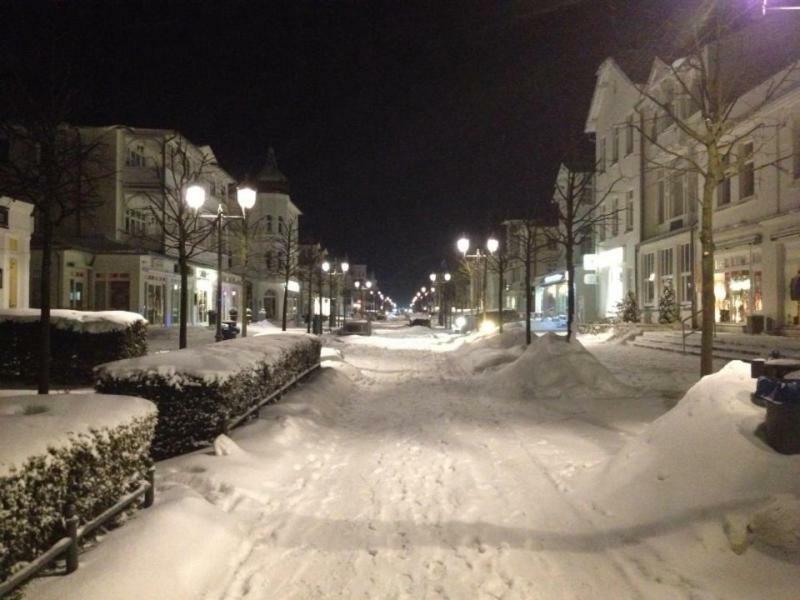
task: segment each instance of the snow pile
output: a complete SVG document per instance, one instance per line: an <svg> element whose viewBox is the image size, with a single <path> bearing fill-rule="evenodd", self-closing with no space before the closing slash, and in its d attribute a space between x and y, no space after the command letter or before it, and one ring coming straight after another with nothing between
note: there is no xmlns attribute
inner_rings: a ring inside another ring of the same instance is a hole
<svg viewBox="0 0 800 600"><path fill-rule="evenodd" d="M257 368L262 365L275 365L300 344L309 343L312 338L306 334L294 333L283 333L267 336L259 336L235 339L191 348L144 356L104 364L98 367L98 375L114 380L141 379L145 374L172 380L174 384L180 386L183 379L202 380L207 383L222 383L245 370Z"/></svg>
<svg viewBox="0 0 800 600"><path fill-rule="evenodd" d="M154 507L138 513L126 525L103 540L98 547L82 555L79 570L66 577L39 578L27 587L26 596L43 600L70 598L112 598L116 600L151 598L193 599L218 598L229 584L231 575L249 550L242 524L197 494L182 486L175 486L165 492L158 490Z"/></svg>
<svg viewBox="0 0 800 600"><path fill-rule="evenodd" d="M84 333L104 333L114 331L122 331L130 327L137 322L147 323L143 316L137 313L125 311L80 311L65 309L52 309L51 314L51 323L54 328ZM36 322L40 320L41 314L39 309L1 309L0 314L0 321L27 322Z"/></svg>
<svg viewBox="0 0 800 600"><path fill-rule="evenodd" d="M519 358L525 349L525 328L512 327L501 333L474 333L467 337L461 345L452 353L452 357L466 372L477 373L512 362ZM535 334L532 338L532 343L536 343Z"/></svg>
<svg viewBox="0 0 800 600"><path fill-rule="evenodd" d="M733 361L716 374L705 377L688 391L676 407L655 421L637 437L628 443L605 467L586 482L598 510L623 525L681 522L708 517L727 521L726 532L734 550L743 552L749 538L796 552L800 547L800 456L786 456L776 453L755 434L764 417L764 409L752 404L750 396L755 386L748 363Z"/></svg>
<svg viewBox="0 0 800 600"><path fill-rule="evenodd" d="M567 397L571 399L603 398L635 395L637 391L620 382L616 377L576 340L566 343L565 339L551 332L537 339L521 353L516 360L493 372L486 374L485 381L494 389L499 389L506 395L522 397Z"/></svg>
<svg viewBox="0 0 800 600"><path fill-rule="evenodd" d="M45 455L50 448L68 447L79 436L95 430L111 429L154 414L156 410L152 402L137 397L96 394L55 394L46 396L32 395L0 397L0 476L6 475L14 468L18 467L31 456Z"/></svg>

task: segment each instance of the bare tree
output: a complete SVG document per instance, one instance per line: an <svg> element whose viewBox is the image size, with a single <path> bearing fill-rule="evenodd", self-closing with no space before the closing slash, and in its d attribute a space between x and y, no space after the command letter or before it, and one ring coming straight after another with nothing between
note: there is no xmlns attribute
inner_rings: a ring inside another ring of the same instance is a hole
<svg viewBox="0 0 800 600"><path fill-rule="evenodd" d="M526 344L530 345L532 340L531 321L531 314L533 310L533 305L531 292L533 279L538 275L537 268L540 251L547 247L548 241L545 235L546 220L538 216L530 216L525 218L512 220L507 222L509 229L509 243L512 259L522 264L524 271L524 278L526 317Z"/></svg>
<svg viewBox="0 0 800 600"><path fill-rule="evenodd" d="M187 344L189 260L209 251L208 240L215 230L213 221L202 218L199 213L188 205L184 197L188 186L202 183L216 165L214 157L197 148L177 132L171 132L157 138L160 148L161 163L153 166L158 180L157 190L153 192L144 192L141 197L153 223L157 225L157 230L146 232L147 236L158 235L162 252L177 255L180 274L179 348L185 348Z"/></svg>
<svg viewBox="0 0 800 600"><path fill-rule="evenodd" d="M97 184L114 173L101 167L99 159L100 138L86 139L79 129L67 123L74 106L75 95L68 71L63 65L49 67L34 73L13 69L4 70L0 75L0 96L3 100L0 116L0 135L8 144L7 160L0 161L0 194L32 204L38 237L41 243L40 289L41 305L38 377L38 393L49 393L50 379L51 345L50 332L52 255L55 235L60 226L72 219L79 234L81 220L102 204L97 192Z"/></svg>
<svg viewBox="0 0 800 600"><path fill-rule="evenodd" d="M686 173L694 177L695 197L688 200L699 205L699 237L701 245L701 376L713 371L713 336L715 317L714 272L714 203L718 188L727 184L731 177L753 172L752 156L758 151L754 144L763 144L777 125L759 113L768 105L800 82L800 68L796 30L798 22L784 24L789 34L783 39L764 24L765 31L755 31L753 24L742 26L747 17L738 5L718 0L704 0L699 8L683 22L677 60L659 61L648 85L642 87L641 118L637 128L650 146L647 156L648 169L676 173ZM696 195L698 180L702 187L702 194ZM674 123L674 131L664 133ZM776 157L777 163L787 157Z"/></svg>
<svg viewBox="0 0 800 600"><path fill-rule="evenodd" d="M297 276L299 272L299 233L296 220L290 219L284 223L279 229L278 234L274 241L274 248L277 255L278 270L283 279L282 331L286 331L287 327L288 295L289 289L289 285L291 278Z"/></svg>
<svg viewBox="0 0 800 600"><path fill-rule="evenodd" d="M591 166L587 169L571 168L562 165L555 186L553 209L557 219L557 226L545 229L545 237L564 251L568 283L567 333L566 340L570 342L573 332L573 324L575 312L575 254L581 246L592 239L596 228L605 227L607 221L620 212L606 211L606 201L613 192L617 183L624 178L619 177L600 193L594 194L594 180L595 170Z"/></svg>

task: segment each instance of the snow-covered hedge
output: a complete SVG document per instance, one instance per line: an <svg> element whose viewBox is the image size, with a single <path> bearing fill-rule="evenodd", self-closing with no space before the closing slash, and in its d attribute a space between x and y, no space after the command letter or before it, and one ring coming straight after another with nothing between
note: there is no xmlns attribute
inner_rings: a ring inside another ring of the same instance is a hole
<svg viewBox="0 0 800 600"><path fill-rule="evenodd" d="M146 354L147 321L137 313L121 311L106 311L94 312L57 309L51 312L52 378L61 384L84 383L92 381L94 367L105 362ZM36 380L38 365L40 311L33 309L9 309L0 311L0 379L31 381Z"/></svg>
<svg viewBox="0 0 800 600"><path fill-rule="evenodd" d="M265 397L320 361L321 344L316 337L303 334L274 334L230 340L208 345L113 362L97 368L96 388L98 392L140 396L154 401L158 407L159 417L152 449L153 456L158 459L193 450L224 431L226 423L247 411Z"/></svg>
<svg viewBox="0 0 800 600"><path fill-rule="evenodd" d="M32 560L64 534L62 516L66 503L74 503L81 522L90 520L115 503L142 480L150 463L149 450L156 426L156 408L151 402L138 398L90 394L61 394L46 396L32 395L0 398L0 580L5 579L18 563Z"/></svg>

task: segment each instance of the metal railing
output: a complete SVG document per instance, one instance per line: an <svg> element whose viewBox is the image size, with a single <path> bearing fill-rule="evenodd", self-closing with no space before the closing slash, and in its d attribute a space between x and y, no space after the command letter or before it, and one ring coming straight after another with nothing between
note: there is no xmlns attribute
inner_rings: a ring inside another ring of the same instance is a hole
<svg viewBox="0 0 800 600"><path fill-rule="evenodd" d="M115 504L90 521L79 527L74 504L68 504L64 511L64 522L65 536L60 539L42 554L37 557L22 569L11 576L0 584L0 598L25 582L40 572L61 555L65 555L65 573L69 574L78 569L79 543L83 538L107 522L134 503L140 496L144 496L143 509L152 506L154 499L154 467L150 467L147 473L146 480L141 482L138 488L124 496Z"/></svg>
<svg viewBox="0 0 800 600"><path fill-rule="evenodd" d="M683 354L686 354L686 338L694 333L698 331L703 331L699 329L690 328L688 332L686 330L686 323L691 320L702 314L702 309L699 309L681 320L682 346L682 350ZM713 331L713 335L716 336L716 323L714 323Z"/></svg>

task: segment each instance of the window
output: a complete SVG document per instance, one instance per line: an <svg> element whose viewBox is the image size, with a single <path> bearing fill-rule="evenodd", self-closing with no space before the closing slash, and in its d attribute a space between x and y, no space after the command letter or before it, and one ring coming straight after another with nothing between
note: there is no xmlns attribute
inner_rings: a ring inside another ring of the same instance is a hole
<svg viewBox="0 0 800 600"><path fill-rule="evenodd" d="M800 116L794 119L792 135L793 143L793 174L795 179L800 179Z"/></svg>
<svg viewBox="0 0 800 600"><path fill-rule="evenodd" d="M718 207L724 206L730 204L731 200L731 192L730 179L726 177L718 184L717 191L717 203Z"/></svg>
<svg viewBox="0 0 800 600"><path fill-rule="evenodd" d="M8 207L0 206L0 228L9 228L9 211Z"/></svg>
<svg viewBox="0 0 800 600"><path fill-rule="evenodd" d="M628 118L626 130L626 156L633 153L634 145L634 129L633 118L632 116Z"/></svg>
<svg viewBox="0 0 800 600"><path fill-rule="evenodd" d="M628 190L626 196L625 219L625 231L629 232L633 230L634 213L633 200L633 190Z"/></svg>
<svg viewBox="0 0 800 600"><path fill-rule="evenodd" d="M658 224L662 224L665 222L666 212L666 183L663 177L663 173L659 173L660 178L657 183L657 208Z"/></svg>
<svg viewBox="0 0 800 600"><path fill-rule="evenodd" d="M272 251L267 251L265 254L265 263L266 269L271 273L274 269L274 256Z"/></svg>
<svg viewBox="0 0 800 600"><path fill-rule="evenodd" d="M659 251L659 275L661 283L661 288L662 290L667 287L672 285L674 275L673 268L673 248L669 248Z"/></svg>
<svg viewBox="0 0 800 600"><path fill-rule="evenodd" d="M655 299L655 257L653 253L649 253L644 255L643 254L642 263L642 288L645 303L652 303Z"/></svg>
<svg viewBox="0 0 800 600"><path fill-rule="evenodd" d="M678 246L678 266L680 279L678 293L680 302L687 303L691 303L691 285L692 275L691 252L691 245L689 243Z"/></svg>
<svg viewBox="0 0 800 600"><path fill-rule="evenodd" d="M282 216L278 216L278 232L280 233L284 233L284 220Z"/></svg>
<svg viewBox="0 0 800 600"><path fill-rule="evenodd" d="M620 134L619 136L620 131L619 127L613 127L612 132L612 157L611 164L617 163L619 159L619 152Z"/></svg>
<svg viewBox="0 0 800 600"><path fill-rule="evenodd" d="M266 214L266 229L267 233L272 233L273 231L273 219L272 215L268 214L267 216Z"/></svg>
<svg viewBox="0 0 800 600"><path fill-rule="evenodd" d="M619 234L619 213L618 200L614 199L612 202L611 226L611 236L614 237Z"/></svg>
<svg viewBox="0 0 800 600"><path fill-rule="evenodd" d="M598 155L597 160L598 164L597 167L599 172L605 172L606 166L606 145L605 138L600 138L597 145Z"/></svg>
<svg viewBox="0 0 800 600"><path fill-rule="evenodd" d="M144 167L145 165L144 149L143 145L138 145L128 149L128 153L126 159L126 166L133 167Z"/></svg>
<svg viewBox="0 0 800 600"><path fill-rule="evenodd" d="M754 185L755 181L754 172L753 145L752 141L741 145L741 167L739 175L739 200L748 198L754 195Z"/></svg>
<svg viewBox="0 0 800 600"><path fill-rule="evenodd" d="M676 218L682 216L685 212L684 181L684 172L676 171L671 174L670 181L670 209L669 214L670 218Z"/></svg>
<svg viewBox="0 0 800 600"><path fill-rule="evenodd" d="M130 235L142 235L145 233L146 225L146 212L142 209L127 208L125 212L124 225L126 233Z"/></svg>

